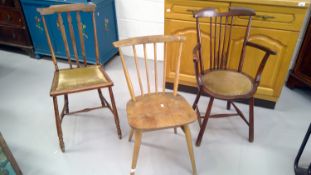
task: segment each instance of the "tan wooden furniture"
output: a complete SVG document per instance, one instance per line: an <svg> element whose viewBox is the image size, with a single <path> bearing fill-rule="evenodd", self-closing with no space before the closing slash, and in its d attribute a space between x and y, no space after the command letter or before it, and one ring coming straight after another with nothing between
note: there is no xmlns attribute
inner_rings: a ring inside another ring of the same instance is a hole
<svg viewBox="0 0 311 175"><path fill-rule="evenodd" d="M119 48L119 51L126 79L131 97L131 99L127 104L126 108L128 117L128 123L132 129L129 140L131 139L133 132L135 136L135 143L132 164L131 174L135 174L136 166L138 158L138 154L141 142L142 133L146 131L151 131L169 128L181 127L185 134L192 166L193 174L197 174L191 139L191 134L188 125L197 119L195 113L185 99L177 93L178 88L180 60L182 51L182 45L185 39L180 36L147 36L145 37L140 37L128 39L116 42L114 42L114 46ZM164 57L163 80L164 81L159 81L161 75L159 66L157 63L159 54L157 54L158 48L162 42L166 50L170 44L176 47L174 51L175 59L176 59L175 70L176 75L174 81L174 88L173 92L166 92L165 87L166 63L166 54ZM136 95L132 80L135 75L131 76L127 67L126 61L121 50L125 47L129 47L133 50L138 84L139 85L140 95ZM143 46L144 58L144 66L141 66L137 57L137 51L139 46ZM154 78L150 66L147 61L147 58L152 58L154 59L153 63L154 71ZM154 54L150 57L147 54L147 48L152 47ZM144 77L145 77L147 85L144 90ZM154 81L154 88L152 88L152 78ZM146 68L142 71L141 71L142 67ZM162 88L159 87L162 82Z"/></svg>
<svg viewBox="0 0 311 175"><path fill-rule="evenodd" d="M99 55L94 10L95 12L96 5L92 4L72 4L68 5L56 5L45 8L39 8L38 10L42 16L43 24L51 54L52 60L55 67L55 71L50 94L53 98L54 107L57 131L58 134L60 147L63 152L65 151L65 146L63 140L63 135L61 125L63 117L66 115L74 114L80 112L84 112L105 107L109 108L113 114L119 138L121 139L121 132L118 115L115 103L112 89L113 83L105 71L103 67L99 62ZM68 60L69 68L60 69L58 66L51 40L45 17L49 15L53 15L57 14L57 24L59 25ZM80 14L82 12L88 12L93 14L92 20L93 20L94 37L95 41L96 65L88 66L86 62L86 57L84 41L82 33L82 26ZM79 111L69 112L69 106L68 95L72 93L83 92L81 91L97 90L101 102L101 106L92 108L87 108ZM71 13L75 13L78 29L82 54L83 60L79 60L77 48L76 39L74 36L74 31ZM70 38L74 54L74 65L70 53L67 36L65 30L63 16L66 15L69 28ZM59 113L57 97L63 95L64 95L64 106L60 115ZM107 102L102 93L101 88L107 88L109 91L111 105ZM83 64L82 64L78 61L83 61Z"/></svg>
<svg viewBox="0 0 311 175"><path fill-rule="evenodd" d="M192 87L196 92L196 83L194 67L192 65L192 50L196 44L196 28L195 19L192 15L193 11L208 7L215 8L220 12L228 11L230 7L242 7L255 9L256 13L252 21L252 29L249 36L249 41L263 45L276 51L278 54L273 56L269 59L265 68L262 74L262 79L255 95L256 102L260 102L265 101L264 105L273 108L279 97L287 75L289 66L306 13L310 3L309 1L291 0L261 0L259 1L249 0L165 0L165 35L184 35L187 39L184 44L183 48L183 52L180 70L180 83L181 87ZM243 42L243 27L247 25L247 17L239 17L233 23L233 31L234 35L230 44L230 46L228 65L233 68L238 65L238 59L240 55ZM259 60L262 56L261 52L253 48L248 48L245 58L254 58L246 60L243 70L254 79L256 72L256 68L259 64ZM175 68L171 65L177 64L169 52L172 49L168 49L168 71L166 79L169 85L174 81L175 73ZM201 24L203 29L202 38L202 43L209 43L209 22L203 20ZM207 58L210 52L206 51L201 54Z"/></svg>
<svg viewBox="0 0 311 175"><path fill-rule="evenodd" d="M196 143L197 147L200 145L209 118L215 118L236 116L240 116L249 127L249 141L253 143L254 137L254 95L261 80L262 73L270 55L275 55L276 53L268 48L249 41L249 35L252 18L256 15L255 10L244 8L232 8L227 12L218 12L213 8L208 8L197 11L193 14L196 19L197 37L197 44L193 51L193 58L198 89L197 95L193 105L193 109L196 109L199 123L201 127ZM243 34L239 33L239 35L243 35L242 47L241 52L238 58L238 65L235 69L228 65L228 60L232 59L228 54L230 47L231 38L234 38L233 23L236 19L242 17L248 20L248 25L244 27ZM243 71L243 67L247 65L247 60L255 58L245 57L248 48L253 48L257 49L263 53L263 57L257 61L259 62L259 66L255 68L256 74L255 79ZM232 104L237 113L211 115L211 111L214 99L219 99L226 100L228 110ZM204 118L202 125L201 124L201 117L197 105L201 95L207 94L211 97L205 114L202 118ZM239 99L244 99L249 101L249 119L248 122L240 109L232 102ZM203 43L201 38L205 26L200 25L202 20L209 20L209 37L212 38L209 43ZM206 57L201 54L208 51L210 56Z"/></svg>

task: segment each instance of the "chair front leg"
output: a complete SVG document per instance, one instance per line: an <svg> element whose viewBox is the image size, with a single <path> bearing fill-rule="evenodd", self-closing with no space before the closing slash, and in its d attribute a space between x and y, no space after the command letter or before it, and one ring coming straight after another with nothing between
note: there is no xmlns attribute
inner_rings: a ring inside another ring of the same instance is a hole
<svg viewBox="0 0 311 175"><path fill-rule="evenodd" d="M254 140L254 97L251 97L249 103L249 142L253 142Z"/></svg>
<svg viewBox="0 0 311 175"><path fill-rule="evenodd" d="M113 94L112 88L110 85L109 89L109 93L111 101L112 108L115 122L116 125L119 138L120 140L122 137L122 133L121 131L119 119L117 109L115 103L114 95Z"/></svg>
<svg viewBox="0 0 311 175"><path fill-rule="evenodd" d="M201 120L201 116L197 105L199 101L201 94L201 89L199 89L199 92L198 90L197 95L194 102L192 106L193 110L195 110L197 115L197 118L200 128L202 124Z"/></svg>
<svg viewBox="0 0 311 175"><path fill-rule="evenodd" d="M209 116L211 112L212 106L214 99L214 97L210 97L210 99L205 115L203 122L201 126L200 131L197 138L196 142L196 146L200 146L202 139L203 136L206 128Z"/></svg>
<svg viewBox="0 0 311 175"><path fill-rule="evenodd" d="M63 135L61 125L61 121L58 108L57 96L53 96L53 101L54 107L55 117L57 132L59 140L59 144L62 152L65 152L65 146L63 140Z"/></svg>
<svg viewBox="0 0 311 175"><path fill-rule="evenodd" d="M230 110L231 108L231 103L228 99L227 104L227 110Z"/></svg>
<svg viewBox="0 0 311 175"><path fill-rule="evenodd" d="M130 173L131 175L135 175L136 167L138 159L139 151L141 143L142 133L142 131L140 130L134 130L135 139L134 148L133 156L132 160L132 164Z"/></svg>
<svg viewBox="0 0 311 175"><path fill-rule="evenodd" d="M128 142L129 140L129 143L132 139L134 133L134 129L132 127L129 134Z"/></svg>
<svg viewBox="0 0 311 175"><path fill-rule="evenodd" d="M188 150L192 166L193 174L193 175L197 175L197 171L196 167L195 158L193 150L192 141L191 133L188 125L183 125L185 126L181 126L182 130L184 131L187 143Z"/></svg>

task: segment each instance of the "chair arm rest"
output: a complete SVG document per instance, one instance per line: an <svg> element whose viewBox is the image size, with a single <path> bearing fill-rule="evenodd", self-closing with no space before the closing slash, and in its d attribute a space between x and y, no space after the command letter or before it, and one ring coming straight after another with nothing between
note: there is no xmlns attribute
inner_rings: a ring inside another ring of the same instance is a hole
<svg viewBox="0 0 311 175"><path fill-rule="evenodd" d="M247 41L246 44L248 46L256 48L261 50L265 52L270 54L271 55L276 55L276 52L266 47L249 41Z"/></svg>
<svg viewBox="0 0 311 175"><path fill-rule="evenodd" d="M198 67L200 67L202 63L199 61L201 61L200 59L200 55L198 54L200 51L200 44L198 44L194 47L193 52L193 56L194 66L195 74L198 86L201 87L202 85L202 80L200 70L202 71L204 71L200 69L203 69Z"/></svg>
<svg viewBox="0 0 311 175"><path fill-rule="evenodd" d="M199 61L199 57L198 52L200 51L199 48L200 50L200 45L198 44L194 47L193 52L193 61L198 62Z"/></svg>

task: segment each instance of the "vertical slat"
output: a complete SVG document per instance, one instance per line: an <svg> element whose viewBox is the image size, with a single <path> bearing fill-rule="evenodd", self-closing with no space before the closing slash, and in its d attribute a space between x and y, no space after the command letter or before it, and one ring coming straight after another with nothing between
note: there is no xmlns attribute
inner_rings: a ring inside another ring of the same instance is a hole
<svg viewBox="0 0 311 175"><path fill-rule="evenodd" d="M123 69L126 79L130 93L131 97L133 101L136 101L135 97L135 93L134 92L133 87L129 74L126 64L123 53L122 52L120 48L119 47L119 52L122 64Z"/></svg>
<svg viewBox="0 0 311 175"><path fill-rule="evenodd" d="M199 47L199 63L201 72L205 71L204 70L204 61L202 59L204 58L202 58L201 43L202 45L201 40L201 33L199 21L199 18L196 18L196 22L197 34L197 44L198 42L200 46Z"/></svg>
<svg viewBox="0 0 311 175"><path fill-rule="evenodd" d="M177 59L176 70L175 75L174 86L173 93L176 97L177 93L179 80L180 67L181 57L183 42L180 41L179 50L179 51Z"/></svg>
<svg viewBox="0 0 311 175"><path fill-rule="evenodd" d="M72 18L70 12L67 12L67 17L70 35L71 40L72 44L72 47L74 52L74 56L76 61L77 67L80 67L78 55L75 36L74 33L74 31L72 23Z"/></svg>
<svg viewBox="0 0 311 175"><path fill-rule="evenodd" d="M165 92L165 84L166 76L167 62L167 58L166 60L167 56L166 54L167 54L166 50L167 48L167 44L168 43L164 42L164 60L163 64L164 62L163 69L163 78L162 91Z"/></svg>
<svg viewBox="0 0 311 175"><path fill-rule="evenodd" d="M56 71L60 70L58 68L58 67L54 51L51 41L49 34L48 27L47 29L45 18L42 14L42 19L45 32L49 47L51 54L52 60Z"/></svg>
<svg viewBox="0 0 311 175"><path fill-rule="evenodd" d="M210 69L214 68L213 67L213 41L212 43L213 40L212 38L213 34L212 36L213 32L212 26L213 22L212 24L213 19L214 18L210 17Z"/></svg>
<svg viewBox="0 0 311 175"><path fill-rule="evenodd" d="M77 22L79 34L80 44L82 56L84 61L84 65L86 66L87 65L86 60L85 48L83 35L83 31L81 19L80 12L77 12L76 15Z"/></svg>
<svg viewBox="0 0 311 175"><path fill-rule="evenodd" d="M244 39L243 45L242 48L240 60L238 70L240 72L242 71L244 60L245 55L246 43L248 39L249 35L251 22L252 18L252 16L250 16L248 22L248 23L245 34Z"/></svg>
<svg viewBox="0 0 311 175"><path fill-rule="evenodd" d="M158 77L157 73L158 75L157 66L157 47L156 43L153 43L154 47L154 64L155 78L155 90L157 94L158 92Z"/></svg>
<svg viewBox="0 0 311 175"><path fill-rule="evenodd" d="M225 65L226 68L227 66L229 53L230 51L230 45L232 30L233 20L233 16L231 16L231 20L230 25L229 35L227 47L226 52L227 50Z"/></svg>
<svg viewBox="0 0 311 175"><path fill-rule="evenodd" d="M142 83L140 72L139 64L138 61L136 49L135 45L132 46L134 55L134 60L136 68L137 75L139 82L140 89L141 93L141 95L144 95Z"/></svg>
<svg viewBox="0 0 311 175"><path fill-rule="evenodd" d="M92 17L94 32L94 41L95 47L96 61L97 66L99 63L99 52L98 43L97 32L96 25L95 16L95 12L92 13Z"/></svg>
<svg viewBox="0 0 311 175"><path fill-rule="evenodd" d="M61 13L58 13L58 22L60 27L61 33L65 48L66 56L67 56L68 62L70 66L70 68L72 68L72 64L71 61L69 48L67 39L65 30L62 17Z"/></svg>
<svg viewBox="0 0 311 175"><path fill-rule="evenodd" d="M221 34L222 28L221 30L222 26L222 16L220 16L220 21L219 32L219 36L218 51L218 56L217 61L218 59L217 63L218 61L217 67L220 68L220 54L221 40Z"/></svg>
<svg viewBox="0 0 311 175"><path fill-rule="evenodd" d="M218 65L216 58L216 54L217 56L216 51L216 43L217 29L217 17L215 17L215 26L214 41L214 64L213 68L217 69L216 68L217 63Z"/></svg>
<svg viewBox="0 0 311 175"><path fill-rule="evenodd" d="M150 87L149 74L149 70L147 62L147 54L146 45L144 42L143 46L144 52L144 58L146 73L147 83L148 89L148 93L150 93Z"/></svg>
<svg viewBox="0 0 311 175"><path fill-rule="evenodd" d="M225 59L224 53L225 47L227 40L226 42L226 37L227 33L226 35L228 24L228 16L226 16L226 18L224 30L224 35L222 47L221 60L221 69L224 69L225 61L226 57Z"/></svg>

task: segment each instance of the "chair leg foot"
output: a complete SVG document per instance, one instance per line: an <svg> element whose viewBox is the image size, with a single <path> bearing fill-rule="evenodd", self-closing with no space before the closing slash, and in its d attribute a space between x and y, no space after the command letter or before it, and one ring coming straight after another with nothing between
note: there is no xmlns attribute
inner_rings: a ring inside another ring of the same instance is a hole
<svg viewBox="0 0 311 175"><path fill-rule="evenodd" d="M139 153L140 145L141 145L142 131L140 130L135 130L134 135L135 133L135 138L134 149L132 161L131 171L130 173L131 175L135 175L136 167Z"/></svg>
<svg viewBox="0 0 311 175"><path fill-rule="evenodd" d="M193 175L197 175L197 171L196 167L195 158L193 150L192 141L191 133L189 128L188 125L184 125L183 127L182 125L182 128L185 133L186 140L187 142L188 150L191 162L193 173Z"/></svg>
<svg viewBox="0 0 311 175"><path fill-rule="evenodd" d="M121 131L119 119L117 109L115 103L114 97L112 89L112 87L109 87L109 92L111 100L111 103L113 111L114 118L117 129L118 135L120 140L122 137L122 133Z"/></svg>
<svg viewBox="0 0 311 175"><path fill-rule="evenodd" d="M253 96L250 100L249 105L249 142L253 142L254 140L254 99Z"/></svg>
<svg viewBox="0 0 311 175"><path fill-rule="evenodd" d="M61 148L62 152L65 152L65 147L63 139L63 135L61 125L61 121L59 113L58 106L57 97L55 96L53 96L53 100L54 110L55 115L56 127L59 140L60 150Z"/></svg>
<svg viewBox="0 0 311 175"><path fill-rule="evenodd" d="M214 99L215 98L211 97L207 108L203 122L201 126L200 131L197 137L196 144L196 146L200 146L201 144L202 138L204 134L207 124L209 116L211 112L212 106Z"/></svg>

